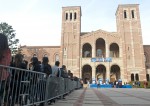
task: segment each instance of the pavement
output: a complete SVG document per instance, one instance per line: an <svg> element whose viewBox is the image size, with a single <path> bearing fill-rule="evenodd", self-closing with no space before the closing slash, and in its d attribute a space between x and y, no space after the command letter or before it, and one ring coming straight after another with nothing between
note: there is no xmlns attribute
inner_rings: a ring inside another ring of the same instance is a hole
<svg viewBox="0 0 150 106"><path fill-rule="evenodd" d="M81 89L73 91L72 93L67 96L66 95L66 99L57 100L54 104L48 106L150 106L150 89L136 88L102 88L83 88L85 89Z"/></svg>

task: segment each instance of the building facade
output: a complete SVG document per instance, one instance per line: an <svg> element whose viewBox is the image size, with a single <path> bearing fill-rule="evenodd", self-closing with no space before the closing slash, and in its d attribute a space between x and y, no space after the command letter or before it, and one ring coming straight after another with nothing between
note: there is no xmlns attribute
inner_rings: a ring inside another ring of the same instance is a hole
<svg viewBox="0 0 150 106"><path fill-rule="evenodd" d="M148 45L143 46L140 18L139 8L139 4L127 4L123 5L119 5L116 12L116 20L117 32L110 32L102 30L101 29L96 31L88 32L81 32L81 16L82 14L80 6L62 7L62 18L61 41L61 46L22 46L21 48L24 55L25 59L29 61L33 56L37 56L41 60L43 56L48 56L50 61L49 63L54 66L55 61L60 60L61 64L66 65L68 70L72 71L73 75L83 79L84 82L88 81L92 81L92 79L101 79L104 81L107 79L111 81L111 82L120 79L124 82L134 81L137 80L144 81L149 80L149 76L150 72L149 70L150 66L149 61L150 53L149 55L150 46Z"/></svg>

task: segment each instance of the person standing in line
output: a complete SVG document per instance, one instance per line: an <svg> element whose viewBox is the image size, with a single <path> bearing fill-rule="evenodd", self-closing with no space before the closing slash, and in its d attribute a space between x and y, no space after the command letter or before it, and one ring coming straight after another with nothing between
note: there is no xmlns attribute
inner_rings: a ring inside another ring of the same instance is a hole
<svg viewBox="0 0 150 106"><path fill-rule="evenodd" d="M60 68L61 72L61 77L66 78L68 78L68 75L67 70L65 65L62 65L62 68Z"/></svg>
<svg viewBox="0 0 150 106"><path fill-rule="evenodd" d="M7 36L3 35L5 34L0 33L0 65L2 65L9 66L11 61L11 52L8 45L8 41ZM6 68L0 67L0 106L1 106L3 101L2 101L4 98L4 106L8 104L6 103L7 101L6 95L4 95L4 91L7 90L5 86L6 84L7 86L7 81L9 77L10 73L8 72Z"/></svg>
<svg viewBox="0 0 150 106"><path fill-rule="evenodd" d="M54 76L59 77L59 68L60 62L58 61L56 61L54 66L52 68L52 76Z"/></svg>
<svg viewBox="0 0 150 106"><path fill-rule="evenodd" d="M41 72L42 72L46 74L46 79L51 73L52 75L52 69L50 64L48 64L49 60L48 57L43 57L41 67Z"/></svg>
<svg viewBox="0 0 150 106"><path fill-rule="evenodd" d="M20 93L22 94L25 92L22 92L24 88L22 88L22 84L21 81L25 80L25 71L12 69L11 72L11 81L10 86L11 88L9 94L12 99L10 102L12 105L19 104L21 103ZM21 54L16 54L14 60L15 61L10 64L11 68L12 67L23 69L27 69L27 67L26 63L23 62L23 55Z"/></svg>

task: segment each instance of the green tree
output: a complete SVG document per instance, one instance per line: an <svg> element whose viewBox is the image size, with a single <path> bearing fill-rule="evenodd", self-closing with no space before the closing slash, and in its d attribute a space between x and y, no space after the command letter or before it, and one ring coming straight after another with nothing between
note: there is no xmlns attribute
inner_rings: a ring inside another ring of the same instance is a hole
<svg viewBox="0 0 150 106"><path fill-rule="evenodd" d="M4 22L3 22L1 23L0 24L0 33L2 33L7 36L8 40L9 47L11 50L12 54L16 54L18 50L18 45L17 44L19 43L19 39L17 39L15 38L16 34L14 29L12 28L13 27Z"/></svg>

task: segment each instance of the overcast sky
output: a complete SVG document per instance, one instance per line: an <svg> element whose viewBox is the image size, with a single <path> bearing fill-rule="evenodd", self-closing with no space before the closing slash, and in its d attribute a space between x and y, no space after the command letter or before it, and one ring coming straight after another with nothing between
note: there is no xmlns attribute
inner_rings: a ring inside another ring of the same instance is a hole
<svg viewBox="0 0 150 106"><path fill-rule="evenodd" d="M16 39L17 37L20 41L21 46L22 45L33 46L56 46L60 45L61 31L61 15L62 7L69 6L81 6L82 11L81 26L81 31L84 32L96 31L96 30L100 29L112 32L116 32L116 22L115 13L118 6L118 4L140 4L140 12L142 29L143 43L148 45L149 44L150 46L150 32L149 34L150 26L150 0L0 0L0 22L5 22L12 26L15 31L16 29Z"/></svg>

